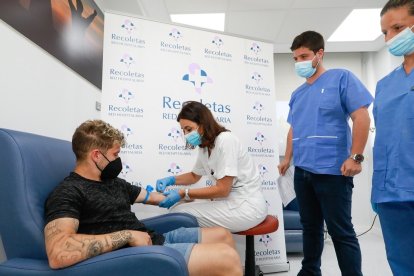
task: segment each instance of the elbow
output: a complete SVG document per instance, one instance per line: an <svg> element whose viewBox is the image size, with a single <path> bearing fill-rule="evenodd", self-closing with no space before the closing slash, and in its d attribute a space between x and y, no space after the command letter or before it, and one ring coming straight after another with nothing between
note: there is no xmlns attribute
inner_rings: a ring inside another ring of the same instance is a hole
<svg viewBox="0 0 414 276"><path fill-rule="evenodd" d="M52 269L60 269L64 267L61 263L57 261L57 259L52 257L48 257L49 268L50 267Z"/></svg>
<svg viewBox="0 0 414 276"><path fill-rule="evenodd" d="M224 189L220 191L218 195L219 198L227 198L229 195L231 191L231 189Z"/></svg>

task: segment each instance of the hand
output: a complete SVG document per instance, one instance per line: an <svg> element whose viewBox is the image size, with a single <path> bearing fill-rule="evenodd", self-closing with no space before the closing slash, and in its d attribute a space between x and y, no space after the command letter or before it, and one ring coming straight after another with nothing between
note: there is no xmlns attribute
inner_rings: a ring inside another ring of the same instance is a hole
<svg viewBox="0 0 414 276"><path fill-rule="evenodd" d="M170 186L175 184L175 178L174 176L170 176L165 178L159 179L156 182L156 190L159 192L164 192L167 186Z"/></svg>
<svg viewBox="0 0 414 276"><path fill-rule="evenodd" d="M345 160L345 161L341 167L341 172L343 176L347 176L352 177L358 174L362 171L362 167L360 163L358 163L353 160L349 158Z"/></svg>
<svg viewBox="0 0 414 276"><path fill-rule="evenodd" d="M128 230L130 231L127 231L131 233L131 237L128 243L129 246L147 246L152 245L152 241L150 236L147 232Z"/></svg>
<svg viewBox="0 0 414 276"><path fill-rule="evenodd" d="M278 166L279 174L283 176L286 172L290 166L290 161L286 159L284 159Z"/></svg>
<svg viewBox="0 0 414 276"><path fill-rule="evenodd" d="M168 208L168 209L181 200L181 197L178 191L176 190L169 190L171 191L164 192L164 195L167 197L162 201L160 202L159 207Z"/></svg>

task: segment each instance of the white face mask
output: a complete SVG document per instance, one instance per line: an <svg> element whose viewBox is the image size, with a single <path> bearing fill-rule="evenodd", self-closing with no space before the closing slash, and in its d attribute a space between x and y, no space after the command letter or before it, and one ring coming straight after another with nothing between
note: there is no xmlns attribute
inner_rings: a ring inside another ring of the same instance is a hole
<svg viewBox="0 0 414 276"><path fill-rule="evenodd" d="M401 56L408 55L414 52L414 33L411 31L414 26L414 25L410 28L408 27L395 36L391 39L386 42L388 49L390 53L396 56Z"/></svg>

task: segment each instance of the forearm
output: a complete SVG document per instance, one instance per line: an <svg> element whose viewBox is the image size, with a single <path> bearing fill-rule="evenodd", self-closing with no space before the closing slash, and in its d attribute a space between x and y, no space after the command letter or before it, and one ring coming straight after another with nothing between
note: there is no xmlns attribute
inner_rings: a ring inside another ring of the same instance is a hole
<svg viewBox="0 0 414 276"><path fill-rule="evenodd" d="M71 234L61 233L55 236L52 242L48 243L46 247L50 267L54 269L63 268L77 263L95 256L118 249L128 244L132 236L130 231L125 230L108 234L100 235Z"/></svg>
<svg viewBox="0 0 414 276"><path fill-rule="evenodd" d="M368 138L370 123L370 118L368 112L366 108L362 108L358 110L353 113L357 113L352 117L353 122L352 133L352 139L351 154L356 154L354 153L362 154L364 150Z"/></svg>
<svg viewBox="0 0 414 276"><path fill-rule="evenodd" d="M189 195L191 199L206 199L223 198L228 196L231 190L233 179L233 177L229 176L225 176L224 178L217 180L216 185L215 185L208 187L192 189L189 190ZM182 198L184 197L185 192L182 188L179 192L179 193Z"/></svg>
<svg viewBox="0 0 414 276"><path fill-rule="evenodd" d="M190 173L187 173L175 176L175 185L190 185L195 183L200 180L201 176L198 175L192 172L188 172Z"/></svg>
<svg viewBox="0 0 414 276"><path fill-rule="evenodd" d="M284 156L285 160L286 160L290 162L292 158L293 152L293 147L292 143L293 131L291 126L288 132L286 143L285 158Z"/></svg>
<svg viewBox="0 0 414 276"><path fill-rule="evenodd" d="M155 192L151 192L147 201L146 204L155 205L157 205L166 198L165 197L162 193Z"/></svg>

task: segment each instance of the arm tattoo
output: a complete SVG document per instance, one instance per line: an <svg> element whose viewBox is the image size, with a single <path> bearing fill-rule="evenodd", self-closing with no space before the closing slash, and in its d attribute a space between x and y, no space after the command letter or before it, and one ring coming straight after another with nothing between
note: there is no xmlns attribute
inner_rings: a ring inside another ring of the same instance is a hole
<svg viewBox="0 0 414 276"><path fill-rule="evenodd" d="M99 255L103 252L103 246L102 242L98 241L92 241L89 245L87 249L87 258L90 258Z"/></svg>
<svg viewBox="0 0 414 276"><path fill-rule="evenodd" d="M117 249L127 244L131 238L132 236L130 232L125 230L123 231L117 232L110 234L110 238L112 242L112 250Z"/></svg>
<svg viewBox="0 0 414 276"><path fill-rule="evenodd" d="M48 240L53 238L57 235L62 232L57 226L57 223L54 221L53 221L47 225L45 229L45 239Z"/></svg>

